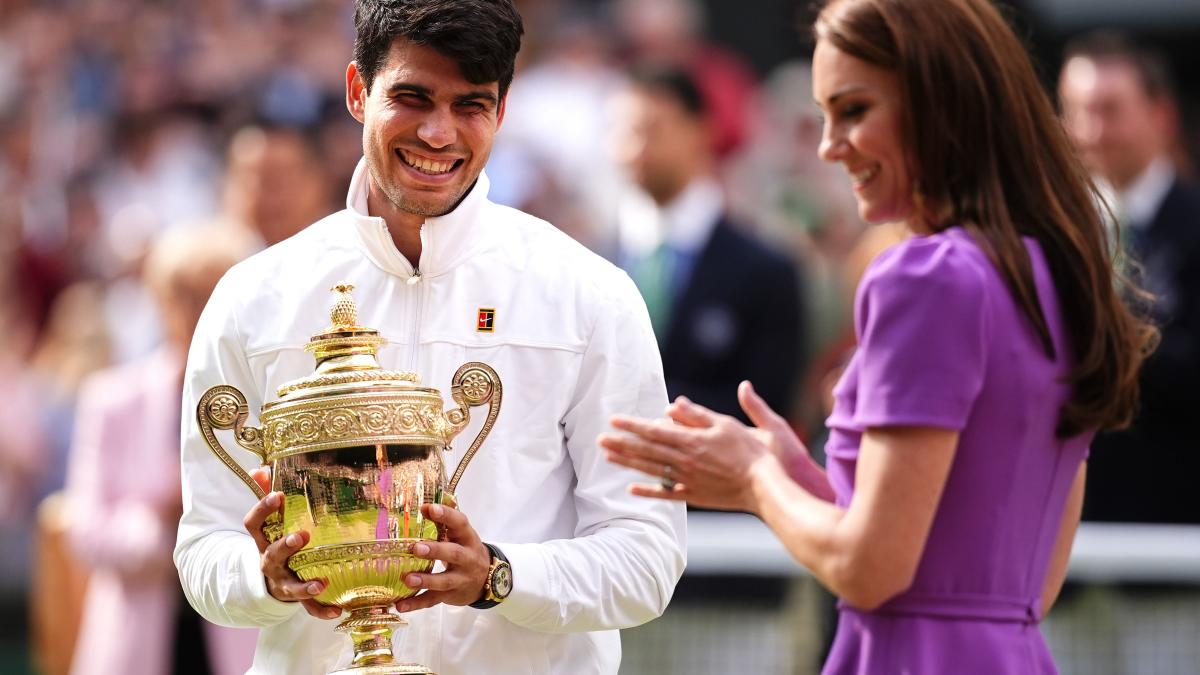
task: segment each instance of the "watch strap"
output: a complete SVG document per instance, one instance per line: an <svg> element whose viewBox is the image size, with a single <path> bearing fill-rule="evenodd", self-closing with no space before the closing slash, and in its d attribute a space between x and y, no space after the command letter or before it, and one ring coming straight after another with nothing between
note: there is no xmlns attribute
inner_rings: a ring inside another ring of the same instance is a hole
<svg viewBox="0 0 1200 675"><path fill-rule="evenodd" d="M470 604L469 607L477 609L488 609L500 604L501 600L492 598L492 576L497 565L497 561L503 561L506 565L510 562L499 548L486 542L482 542L489 551L492 558L484 588L483 595L480 599Z"/></svg>

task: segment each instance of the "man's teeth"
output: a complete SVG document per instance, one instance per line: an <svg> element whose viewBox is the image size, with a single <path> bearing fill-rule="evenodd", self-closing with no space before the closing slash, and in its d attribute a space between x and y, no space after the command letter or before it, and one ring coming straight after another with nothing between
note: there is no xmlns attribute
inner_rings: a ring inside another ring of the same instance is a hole
<svg viewBox="0 0 1200 675"><path fill-rule="evenodd" d="M434 160L411 154L402 150L401 149L400 153L403 160L410 166L426 174L442 174L447 173L455 167L456 160L442 161Z"/></svg>

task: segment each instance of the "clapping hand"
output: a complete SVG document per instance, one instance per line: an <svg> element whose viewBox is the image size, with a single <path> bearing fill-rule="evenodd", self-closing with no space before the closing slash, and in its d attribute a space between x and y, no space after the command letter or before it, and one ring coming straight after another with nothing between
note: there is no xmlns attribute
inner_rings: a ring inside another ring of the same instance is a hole
<svg viewBox="0 0 1200 675"><path fill-rule="evenodd" d="M624 416L613 416L612 425L626 434L603 434L599 441L611 462L641 471L662 481L660 485L633 485L630 492L640 496L688 502L699 507L756 512L757 500L753 492L753 475L759 471L784 471L783 466L800 456L807 456L807 451L783 418L770 409L748 382L743 382L738 390L739 402L757 427L748 427L733 417L716 413L681 396L667 408L667 417L654 420Z"/></svg>

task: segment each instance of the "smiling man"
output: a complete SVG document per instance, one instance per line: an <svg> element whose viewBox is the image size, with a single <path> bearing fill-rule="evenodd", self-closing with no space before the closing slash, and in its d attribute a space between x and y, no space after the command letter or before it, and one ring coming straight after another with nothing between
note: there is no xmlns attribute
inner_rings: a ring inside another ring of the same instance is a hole
<svg viewBox="0 0 1200 675"><path fill-rule="evenodd" d="M396 654L420 661L442 675L462 673L616 674L620 660L618 629L646 622L663 612L684 566L683 508L637 500L624 489L635 476L604 461L595 440L613 414L658 415L667 405L661 364L644 304L629 277L544 222L488 201L485 165L502 118L523 26L510 0L362 0L357 4L355 59L346 72L348 110L363 126L364 158L355 172L345 208L235 267L214 291L193 339L184 391L183 511L175 557L187 596L203 616L219 624L263 628L252 673L325 673L350 661L350 640L334 631L336 612L311 600L323 590L321 582L302 583L285 566L307 537L267 542L260 527L279 502L274 494L260 501L210 453L192 417L200 395L214 384L231 384L246 394L253 413L284 383L311 374L313 363L302 345L326 324L332 285L354 283L360 321L388 338L379 355L385 367L419 372L425 384L449 393L451 375L463 361L491 363L505 384L504 407L486 443L457 486L460 508L428 515L448 525L451 541L429 545L425 556L442 562L435 573L406 576L406 583L425 592L399 604L411 624L396 633ZM508 594L488 583L507 563L513 577ZM251 454L237 457L252 470ZM473 437L479 419L461 437Z"/></svg>

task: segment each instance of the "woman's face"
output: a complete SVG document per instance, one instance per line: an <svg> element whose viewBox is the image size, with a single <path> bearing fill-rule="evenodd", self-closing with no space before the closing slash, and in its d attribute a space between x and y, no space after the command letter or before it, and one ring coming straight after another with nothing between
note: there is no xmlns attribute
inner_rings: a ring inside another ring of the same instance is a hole
<svg viewBox="0 0 1200 675"><path fill-rule="evenodd" d="M913 186L901 133L902 105L898 78L895 74L847 54L824 41L818 41L813 57L813 95L825 115L824 129L818 155L825 161L841 163L850 175L860 215L867 222L876 223L909 220L914 215Z"/></svg>

